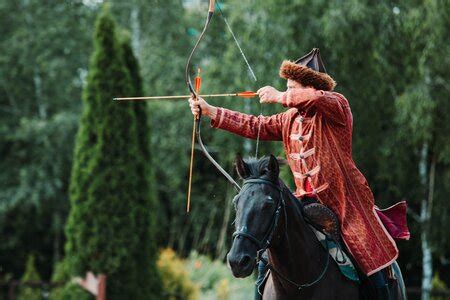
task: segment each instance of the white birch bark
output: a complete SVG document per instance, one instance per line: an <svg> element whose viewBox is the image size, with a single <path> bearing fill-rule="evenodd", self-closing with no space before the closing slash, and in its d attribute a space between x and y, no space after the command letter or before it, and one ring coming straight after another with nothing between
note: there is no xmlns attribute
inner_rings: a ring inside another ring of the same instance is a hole
<svg viewBox="0 0 450 300"><path fill-rule="evenodd" d="M139 9L137 5L134 5L131 11L131 18L130 16L131 24L131 32L132 30L131 36L131 40L133 51L136 55L139 61L141 57L141 53L140 51L141 47L140 42L141 29L139 19Z"/></svg>
<svg viewBox="0 0 450 300"><path fill-rule="evenodd" d="M430 300L430 294L433 271L432 260L432 250L429 241L429 228L428 224L430 217L431 199L433 186L427 184L434 185L434 176L429 178L428 160L429 156L428 146L425 142L422 147L421 155L419 163L419 173L422 185L427 188L428 192L424 196L421 202L420 220L422 229L421 236L422 260L422 295L421 300Z"/></svg>

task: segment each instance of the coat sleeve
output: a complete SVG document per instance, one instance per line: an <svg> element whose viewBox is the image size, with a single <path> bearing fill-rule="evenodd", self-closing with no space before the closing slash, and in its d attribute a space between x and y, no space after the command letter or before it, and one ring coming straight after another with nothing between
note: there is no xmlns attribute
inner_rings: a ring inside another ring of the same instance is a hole
<svg viewBox="0 0 450 300"><path fill-rule="evenodd" d="M346 116L344 110L344 106L347 101L336 93L309 88L307 89L293 89L285 92L282 98L282 105L290 108L294 107L298 109L302 109L306 110L312 107L316 108L318 112L322 113L325 118L337 124L345 126L346 124Z"/></svg>
<svg viewBox="0 0 450 300"><path fill-rule="evenodd" d="M210 122L212 127L226 130L241 136L253 139L257 139L259 130L259 138L262 140L282 140L282 133L284 113L282 113L270 116L254 116L222 108L218 108L216 118Z"/></svg>

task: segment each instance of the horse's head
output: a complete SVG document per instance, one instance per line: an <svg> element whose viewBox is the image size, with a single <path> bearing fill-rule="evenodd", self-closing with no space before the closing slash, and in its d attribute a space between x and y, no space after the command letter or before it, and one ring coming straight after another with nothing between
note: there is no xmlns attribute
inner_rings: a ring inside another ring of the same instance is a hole
<svg viewBox="0 0 450 300"><path fill-rule="evenodd" d="M254 159L244 161L239 155L236 159L236 166L238 174L244 181L242 188L238 195L233 200L236 212L235 227L236 231L233 235L233 243L227 257L230 266L235 277L247 277L252 273L255 267L258 251L266 249L271 241L279 219L283 202L279 177L279 164L276 158L272 155L268 158L263 158L258 160Z"/></svg>

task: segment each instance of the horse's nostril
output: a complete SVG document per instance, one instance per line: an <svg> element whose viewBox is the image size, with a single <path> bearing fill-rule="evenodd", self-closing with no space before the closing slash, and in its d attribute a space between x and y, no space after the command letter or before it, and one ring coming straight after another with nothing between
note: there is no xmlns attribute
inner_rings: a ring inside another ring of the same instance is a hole
<svg viewBox="0 0 450 300"><path fill-rule="evenodd" d="M240 266L247 266L251 259L252 258L248 255L244 255L241 259L239 263Z"/></svg>

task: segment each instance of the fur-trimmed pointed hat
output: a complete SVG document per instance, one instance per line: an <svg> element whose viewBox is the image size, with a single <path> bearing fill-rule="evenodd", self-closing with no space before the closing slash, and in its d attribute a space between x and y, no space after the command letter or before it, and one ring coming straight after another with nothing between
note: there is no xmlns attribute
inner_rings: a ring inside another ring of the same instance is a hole
<svg viewBox="0 0 450 300"><path fill-rule="evenodd" d="M305 86L311 86L318 90L332 91L336 85L336 83L327 73L320 55L320 52L318 48L313 48L311 52L293 62L286 60L283 62L280 68L280 76L286 79L290 79L298 82Z"/></svg>

